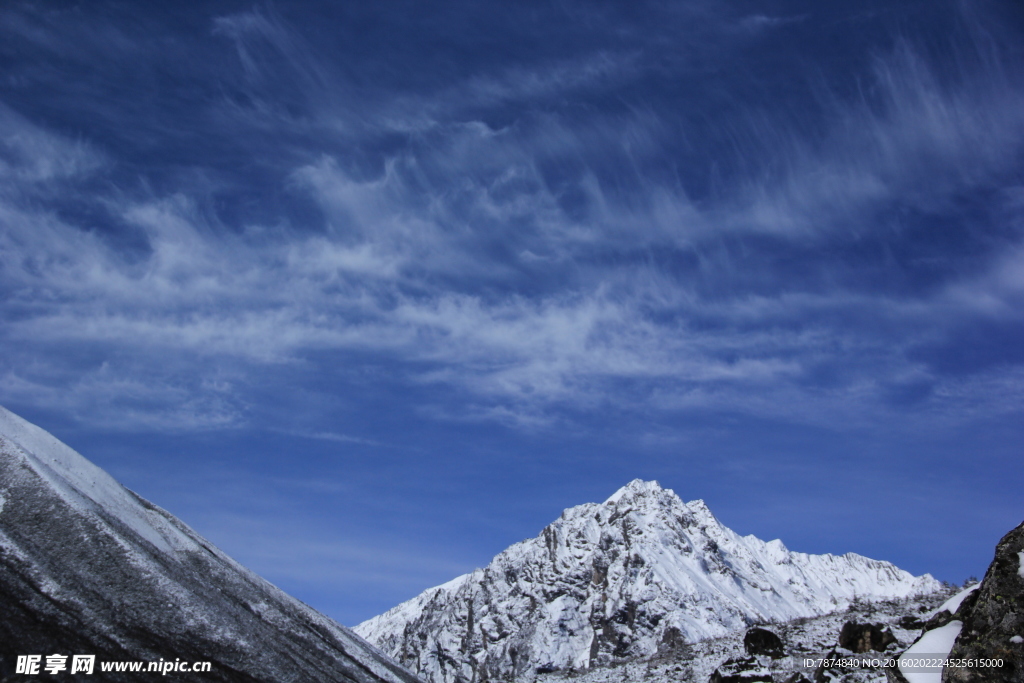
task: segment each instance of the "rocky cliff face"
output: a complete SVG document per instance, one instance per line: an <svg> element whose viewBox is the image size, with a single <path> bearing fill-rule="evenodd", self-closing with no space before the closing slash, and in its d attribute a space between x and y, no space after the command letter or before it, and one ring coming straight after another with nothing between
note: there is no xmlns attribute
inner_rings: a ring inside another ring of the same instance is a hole
<svg viewBox="0 0 1024 683"><path fill-rule="evenodd" d="M595 665L651 655L701 638L720 636L754 622L822 614L846 607L854 598L896 598L937 590L941 585L930 576L914 577L890 564L852 554L817 556L791 552L779 541L764 542L752 536L740 537L720 523L701 500L686 503L654 482L635 480L601 504L588 504L568 509L536 538L517 543L495 557L487 567L454 579L354 628L357 633L435 683L504 679L556 670L583 670Z"/></svg>
<svg viewBox="0 0 1024 683"><path fill-rule="evenodd" d="M997 668L946 667L941 681L951 683L995 683L1024 681L1024 522L1003 537L997 546L995 556L978 589L965 598L953 616L963 623L949 656L952 659L1002 660L1004 666Z"/></svg>
<svg viewBox="0 0 1024 683"><path fill-rule="evenodd" d="M353 683L415 683L419 680L349 631L244 569L173 516L122 487L108 475L49 434L0 408L0 680L13 680L16 655L93 654L98 662L130 660L211 661L211 672L202 674L203 681L331 681ZM103 673L97 672L80 680L138 681L139 673Z"/></svg>

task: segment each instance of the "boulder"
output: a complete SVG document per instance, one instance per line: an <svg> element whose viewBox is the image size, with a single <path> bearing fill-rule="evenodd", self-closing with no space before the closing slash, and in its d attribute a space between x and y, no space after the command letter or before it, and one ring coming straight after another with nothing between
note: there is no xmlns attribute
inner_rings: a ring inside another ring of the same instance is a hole
<svg viewBox="0 0 1024 683"><path fill-rule="evenodd" d="M884 651L889 645L899 642L892 632L882 624L861 624L854 622L846 622L842 628L839 637L839 646L855 653L864 653L870 651Z"/></svg>
<svg viewBox="0 0 1024 683"><path fill-rule="evenodd" d="M964 623L949 655L953 659L1002 659L1002 668L961 668L947 667L942 674L942 683L1019 683L1024 680L1024 522L1003 537L996 547L995 556L978 589L966 598L957 611L957 618Z"/></svg>
<svg viewBox="0 0 1024 683"><path fill-rule="evenodd" d="M788 678L784 679L783 683L813 683L805 675L800 672L795 672Z"/></svg>
<svg viewBox="0 0 1024 683"><path fill-rule="evenodd" d="M774 659L784 657L783 644L779 636L773 632L762 628L755 627L748 630L744 638L744 647L748 655L754 656L759 655L771 656Z"/></svg>
<svg viewBox="0 0 1024 683"><path fill-rule="evenodd" d="M722 663L711 675L708 683L771 683L772 679L769 669L765 666L759 663L755 656L746 658L731 658Z"/></svg>
<svg viewBox="0 0 1024 683"><path fill-rule="evenodd" d="M895 678L889 676L890 669L883 666L882 662L891 659L893 655L887 655L869 654L863 657L858 657L847 649L833 649L824 655L824 662L815 669L812 677L813 683L847 683L867 681L878 683L884 678L890 683L908 683L905 679L899 676ZM826 666L827 662L833 666Z"/></svg>
<svg viewBox="0 0 1024 683"><path fill-rule="evenodd" d="M917 616L907 615L901 618L898 623L899 627L906 630L917 630L922 629L924 623Z"/></svg>
<svg viewBox="0 0 1024 683"><path fill-rule="evenodd" d="M817 668L814 673L813 678L814 683L832 683L840 680L848 674L852 673L860 669L856 669L843 667L826 667L823 665ZM841 659L845 659L849 657L832 650L826 654L824 658L830 660Z"/></svg>
<svg viewBox="0 0 1024 683"><path fill-rule="evenodd" d="M953 615L947 610L941 610L924 622L921 627L925 631L929 631L946 625L953 620Z"/></svg>

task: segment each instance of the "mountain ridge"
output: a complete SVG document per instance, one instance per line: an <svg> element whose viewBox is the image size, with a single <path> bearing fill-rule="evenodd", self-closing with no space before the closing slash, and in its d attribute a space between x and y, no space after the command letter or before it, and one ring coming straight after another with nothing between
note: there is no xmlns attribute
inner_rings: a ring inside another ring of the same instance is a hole
<svg viewBox="0 0 1024 683"><path fill-rule="evenodd" d="M173 661L177 658L211 662L212 668L203 681L330 681L350 683L421 683L415 677L350 631L244 568L175 517L120 485L107 473L45 431L0 406L0 681L14 672L14 657L29 654L93 654L99 660ZM103 673L104 680L136 680L138 674Z"/></svg>
<svg viewBox="0 0 1024 683"><path fill-rule="evenodd" d="M587 503L567 509L537 536L509 546L485 566L429 590L355 627L354 631L435 683L458 683L513 678L529 673L568 669L583 670L595 665L647 656L686 642L718 636L758 621L814 616L846 607L857 598L895 598L933 591L942 585L929 575L916 578L888 563L856 555L812 555L789 551L780 539L765 542L752 535L741 537L720 523L702 499L684 503L672 490L636 478L601 503Z"/></svg>

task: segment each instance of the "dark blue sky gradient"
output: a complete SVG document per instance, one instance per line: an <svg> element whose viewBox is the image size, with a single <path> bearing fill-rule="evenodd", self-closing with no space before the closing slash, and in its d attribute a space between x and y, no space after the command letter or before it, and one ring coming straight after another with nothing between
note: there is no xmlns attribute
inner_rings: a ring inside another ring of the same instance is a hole
<svg viewBox="0 0 1024 683"><path fill-rule="evenodd" d="M656 479L688 500L700 497L729 526L807 552L857 552L956 583L984 571L997 538L1022 519L1024 495L1024 8L1005 2L580 2L332 2L244 3L8 2L0 16L0 403L58 435L141 494L178 515L253 570L345 623L352 624L479 565L512 542L534 535L566 506L603 499L634 477Z"/></svg>

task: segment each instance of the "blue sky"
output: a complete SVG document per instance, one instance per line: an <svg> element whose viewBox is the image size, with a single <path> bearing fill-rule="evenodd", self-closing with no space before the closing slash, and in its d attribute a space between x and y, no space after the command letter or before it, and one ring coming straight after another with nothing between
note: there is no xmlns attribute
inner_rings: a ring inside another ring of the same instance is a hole
<svg viewBox="0 0 1024 683"><path fill-rule="evenodd" d="M15 2L0 8L0 403L56 434L145 497L175 513L249 567L343 623L354 624L475 566L551 521L566 506L603 499L632 478L656 479L688 500L702 497L726 525L807 552L856 552L955 582L984 572L997 539L1022 519L1024 496L1024 10L1017 2L875 1L478 2L185 2L166 9L140 2Z"/></svg>

